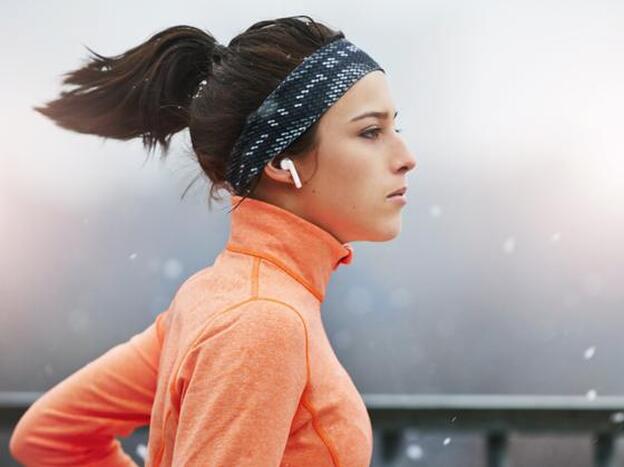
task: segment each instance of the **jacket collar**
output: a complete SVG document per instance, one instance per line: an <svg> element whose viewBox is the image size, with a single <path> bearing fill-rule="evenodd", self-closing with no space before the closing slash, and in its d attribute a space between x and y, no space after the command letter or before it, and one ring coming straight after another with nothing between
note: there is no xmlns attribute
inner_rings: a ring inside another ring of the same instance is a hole
<svg viewBox="0 0 624 467"><path fill-rule="evenodd" d="M269 203L251 198L246 198L231 213L231 227L226 249L263 258L279 267L307 288L322 302L324 298L327 284L333 271L341 264L350 264L353 257L353 248L350 243L342 243L327 231L290 211ZM237 205L243 197L231 194L231 206Z"/></svg>

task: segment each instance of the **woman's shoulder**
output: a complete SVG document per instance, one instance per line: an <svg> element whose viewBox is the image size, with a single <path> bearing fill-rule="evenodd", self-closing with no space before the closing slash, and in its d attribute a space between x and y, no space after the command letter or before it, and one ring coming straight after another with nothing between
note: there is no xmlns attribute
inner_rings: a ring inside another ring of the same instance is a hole
<svg viewBox="0 0 624 467"><path fill-rule="evenodd" d="M263 338L278 338L282 336L299 336L304 338L307 326L303 315L294 307L286 302L271 298L253 297L231 305L217 312L208 327L213 330L227 328L235 328L239 334L253 336L256 340L259 336Z"/></svg>

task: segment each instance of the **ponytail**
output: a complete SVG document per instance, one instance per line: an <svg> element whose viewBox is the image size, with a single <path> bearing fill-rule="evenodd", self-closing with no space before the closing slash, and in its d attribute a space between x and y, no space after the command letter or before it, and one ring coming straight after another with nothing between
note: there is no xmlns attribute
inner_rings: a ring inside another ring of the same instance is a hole
<svg viewBox="0 0 624 467"><path fill-rule="evenodd" d="M41 107L32 107L38 112L48 117L61 127L78 132L122 140L126 140L140 136L149 153L160 143L164 154L168 153L171 136L189 125L189 109L193 95L200 83L211 73L213 56L223 47L208 33L194 27L181 25L168 28L154 35L141 44L119 55L108 57L98 54L85 46L93 56L83 67L64 74L63 84L76 85L76 89L61 92L60 97Z"/></svg>

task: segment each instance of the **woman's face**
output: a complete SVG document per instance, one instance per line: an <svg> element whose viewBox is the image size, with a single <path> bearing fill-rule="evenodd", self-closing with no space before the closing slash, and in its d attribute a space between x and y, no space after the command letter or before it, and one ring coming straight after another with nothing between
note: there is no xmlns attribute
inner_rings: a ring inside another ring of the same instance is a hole
<svg viewBox="0 0 624 467"><path fill-rule="evenodd" d="M279 170L267 164L254 196L289 210L333 234L342 243L354 241L387 241L397 236L401 226L401 215L404 205L388 198L388 194L408 184L406 174L415 167L415 159L408 149L402 136L396 132L395 110L385 74L378 70L367 74L359 80L336 102L324 113L318 122L318 147L302 157L292 157L303 186L300 190L295 187L288 171ZM358 118L369 112L386 112L386 116L369 116Z"/></svg>

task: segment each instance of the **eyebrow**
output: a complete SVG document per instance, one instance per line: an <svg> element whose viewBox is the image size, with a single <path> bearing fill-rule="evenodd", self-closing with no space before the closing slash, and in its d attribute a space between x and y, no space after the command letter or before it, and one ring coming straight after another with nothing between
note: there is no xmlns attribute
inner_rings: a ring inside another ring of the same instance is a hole
<svg viewBox="0 0 624 467"><path fill-rule="evenodd" d="M364 113L351 119L350 122L356 121L361 119L369 117L373 117L381 119L387 119L388 117L388 112L370 111L365 113ZM396 111L394 115L394 119L398 115L398 111Z"/></svg>

